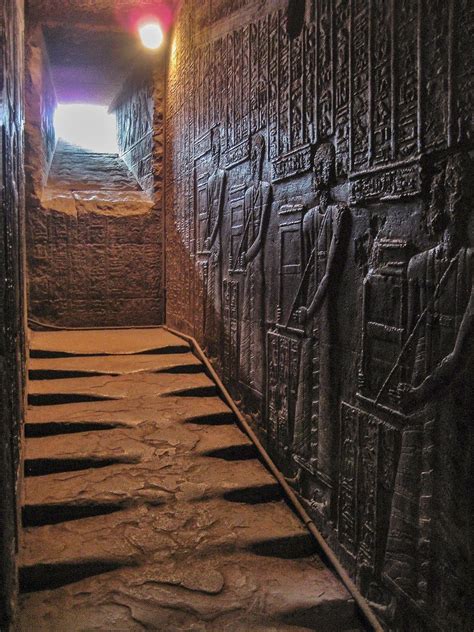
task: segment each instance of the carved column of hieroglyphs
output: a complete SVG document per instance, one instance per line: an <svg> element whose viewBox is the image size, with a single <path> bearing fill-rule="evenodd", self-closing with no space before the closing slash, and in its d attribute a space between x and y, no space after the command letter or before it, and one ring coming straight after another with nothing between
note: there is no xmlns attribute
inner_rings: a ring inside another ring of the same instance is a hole
<svg viewBox="0 0 474 632"><path fill-rule="evenodd" d="M369 101L369 11L370 4L363 0L352 0L352 39L351 62L351 143L350 150L352 171L359 171L368 166L369 111L368 107Z"/></svg>

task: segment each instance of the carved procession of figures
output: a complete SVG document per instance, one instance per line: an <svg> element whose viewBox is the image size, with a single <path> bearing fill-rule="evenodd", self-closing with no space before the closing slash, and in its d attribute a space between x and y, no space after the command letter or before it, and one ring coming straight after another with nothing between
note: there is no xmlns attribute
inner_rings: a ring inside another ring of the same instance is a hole
<svg viewBox="0 0 474 632"><path fill-rule="evenodd" d="M463 66L445 64L445 23L465 39L463 0L452 15L449 3L432 2L429 11L420 11L423 1L380 2L315 0L306 4L306 14L287 30L285 11L273 11L197 49L196 104L183 101L182 108L193 122L194 142L190 141L193 185L193 232L188 246L199 272L190 321L239 404L253 422L272 457L391 631L438 628L463 632L463 620L449 605L456 602L469 609L468 547L472 547L469 498L472 436L474 338L472 164L463 90ZM449 82L453 110L446 110L441 88ZM424 89L419 83L420 70L433 78ZM427 36L419 42L421 14Z"/></svg>

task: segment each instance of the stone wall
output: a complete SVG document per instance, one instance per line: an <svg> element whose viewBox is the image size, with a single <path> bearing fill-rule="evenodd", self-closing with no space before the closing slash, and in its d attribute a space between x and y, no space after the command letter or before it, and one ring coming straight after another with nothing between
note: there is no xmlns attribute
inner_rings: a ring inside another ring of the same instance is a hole
<svg viewBox="0 0 474 632"><path fill-rule="evenodd" d="M23 53L24 9L22 0L12 0L1 5L0 12L0 268L0 505L0 630L8 630L14 614L17 582L16 555L18 548L18 500L20 496L20 443L23 402L24 365L25 349L23 311L23 259L20 241L23 235L24 194L23 153Z"/></svg>
<svg viewBox="0 0 474 632"><path fill-rule="evenodd" d="M28 105L26 121L26 133L25 137L27 161L26 167L27 179L27 195L38 203L48 179L49 172L56 145L56 138L54 126L54 116L57 105L57 100L52 78L48 54L42 30L39 25L31 25L27 32L26 47L26 72L25 97Z"/></svg>
<svg viewBox="0 0 474 632"><path fill-rule="evenodd" d="M473 391L473 253L474 223L470 196L472 133L469 110L472 8L466 0L400 0L396 2L353 0L203 2L185 0L179 14L170 58L167 113L167 322L197 338L204 346L279 465L303 499L308 510L389 630L468 630L469 623L469 508Z"/></svg>

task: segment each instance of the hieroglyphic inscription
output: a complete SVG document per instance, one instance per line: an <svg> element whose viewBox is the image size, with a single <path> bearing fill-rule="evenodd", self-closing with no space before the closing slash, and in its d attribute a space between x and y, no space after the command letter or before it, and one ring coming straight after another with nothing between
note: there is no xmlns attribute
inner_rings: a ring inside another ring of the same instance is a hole
<svg viewBox="0 0 474 632"><path fill-rule="evenodd" d="M281 157L277 160L273 162L273 181L279 181L311 170L311 159L312 153L311 146L307 145L307 146L295 150Z"/></svg>
<svg viewBox="0 0 474 632"><path fill-rule="evenodd" d="M276 332L269 332L267 337L268 363L267 403L268 437L272 449L283 454L287 459L290 445L292 440L298 383L300 348L300 341L292 337Z"/></svg>
<svg viewBox="0 0 474 632"><path fill-rule="evenodd" d="M316 4L317 32L317 65L316 70L317 74L316 87L318 108L317 106L318 138L323 140L332 134L333 130L334 102L333 101L334 94L333 37L333 2L330 0L318 0Z"/></svg>
<svg viewBox="0 0 474 632"><path fill-rule="evenodd" d="M415 154L417 150L418 132L418 0L401 0L394 5L395 16L393 21L395 26L394 41L395 50L394 59L395 66L394 79L395 84L394 89L395 124L394 135L395 158L403 159Z"/></svg>
<svg viewBox="0 0 474 632"><path fill-rule="evenodd" d="M390 200L415 196L420 194L422 184L420 167L417 163L413 165L386 169L355 178L352 182L351 189L351 202L356 203L375 199Z"/></svg>
<svg viewBox="0 0 474 632"><path fill-rule="evenodd" d="M337 0L334 8L336 51L335 64L336 68L335 93L334 97L335 103L335 132L336 166L337 175L348 173L349 167L348 161L349 155L349 117L350 95L350 3L345 0Z"/></svg>
<svg viewBox="0 0 474 632"><path fill-rule="evenodd" d="M239 284L235 281L225 280L223 291L223 308L224 330L224 348L223 361L226 378L230 380L238 380L239 354Z"/></svg>
<svg viewBox="0 0 474 632"><path fill-rule="evenodd" d="M351 171L359 171L368 166L369 138L369 41L369 4L364 0L352 0L352 33L351 72Z"/></svg>
<svg viewBox="0 0 474 632"><path fill-rule="evenodd" d="M338 530L340 542L348 553L358 558L360 564L373 569L375 565L377 546L377 487L379 455L379 420L363 411L342 402L341 409L340 464L340 482Z"/></svg>
<svg viewBox="0 0 474 632"><path fill-rule="evenodd" d="M372 10L371 25L377 24L376 28L371 28L371 40L372 48L370 52L371 58L371 100L369 104L370 110L370 139L371 145L369 158L372 164L385 163L391 158L392 152L392 85L391 62L392 49L391 30L391 4L385 0L372 0L371 5Z"/></svg>
<svg viewBox="0 0 474 632"><path fill-rule="evenodd" d="M421 141L424 150L431 150L445 146L447 142L448 124L448 112L449 100L446 93L452 88L448 70L449 38L449 14L452 0L420 0L423 23L423 29L421 35L421 52L423 60L423 79L421 83L422 91L421 97L422 101L422 130Z"/></svg>

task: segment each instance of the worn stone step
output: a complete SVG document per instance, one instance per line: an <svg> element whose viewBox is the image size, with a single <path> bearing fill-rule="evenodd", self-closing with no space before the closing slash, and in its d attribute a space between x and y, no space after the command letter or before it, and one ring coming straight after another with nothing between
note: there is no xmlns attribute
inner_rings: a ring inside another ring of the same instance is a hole
<svg viewBox="0 0 474 632"><path fill-rule="evenodd" d="M180 503L170 506L140 506L98 517L91 517L75 521L25 529L23 547L20 562L24 577L30 572L37 573L39 567L72 566L76 564L92 564L97 560L114 564L134 564L164 558L185 558L199 557L217 550L227 552L244 549L253 550L263 558L272 556L261 553L259 546L275 546L275 557L282 557L280 549L284 548L287 557L299 557L303 554L308 555L316 549L311 537L297 518L288 512L286 504L282 501L260 505L234 505L221 499L216 498L205 502L189 503Z"/></svg>
<svg viewBox="0 0 474 632"><path fill-rule="evenodd" d="M235 418L229 407L219 397L143 397L137 396L126 401L122 399L70 405L42 406L28 409L26 415L26 425L59 423L65 425L83 423L86 430L87 424L106 423L134 426L147 422L153 422L162 427L173 425L181 422L201 424L224 423L234 423Z"/></svg>
<svg viewBox="0 0 474 632"><path fill-rule="evenodd" d="M25 494L24 507L29 508L36 506L88 506L96 504L120 504L124 506L138 502L155 503L171 502L177 499L193 502L200 499L209 498L253 489L254 496L262 488L262 493L268 495L268 488L278 489L276 482L258 461L230 462L202 458L195 462L179 458L173 453L159 455L154 459L133 464L115 464L105 468L96 468L82 471L55 473L38 478L34 477L25 479ZM231 498L231 502L239 502L239 497ZM240 502L246 502L244 493ZM262 500L268 499L263 495Z"/></svg>
<svg viewBox="0 0 474 632"><path fill-rule="evenodd" d="M231 554L209 555L204 557L154 561L140 568L122 568L84 579L56 590L22 596L22 612L34 611L37 615L35 631L42 632L100 630L193 630L220 632L301 632L307 630L316 630L320 632L339 632L355 630L354 606L347 592L328 569L313 558L286 561L283 574L280 560L261 558L244 551L236 551ZM24 614L19 623L20 632L28 632L28 618Z"/></svg>
<svg viewBox="0 0 474 632"><path fill-rule="evenodd" d="M154 329L118 330L65 331L45 332L31 332L30 347L33 357L39 357L39 352L48 353L59 353L84 356L119 355L141 354L150 352L167 354L172 353L186 353L190 351L190 345L182 339L161 328Z"/></svg>
<svg viewBox="0 0 474 632"><path fill-rule="evenodd" d="M192 353L146 355L87 356L63 358L41 359L32 359L29 364L30 379L51 379L63 377L75 377L71 375L67 372L80 372L84 377L96 374L103 375L120 375L147 372L169 372L184 373L201 372L205 369L202 364Z"/></svg>
<svg viewBox="0 0 474 632"><path fill-rule="evenodd" d="M136 398L158 398L174 396L193 397L209 397L217 394L216 384L203 373L181 375L172 373L135 373L113 377L107 376L42 380L31 382L29 389L29 400L34 403L39 400L41 395L46 401L46 395L52 394L59 400L61 393L64 397L81 396L96 397L100 399L113 398L127 398L137 406Z"/></svg>

